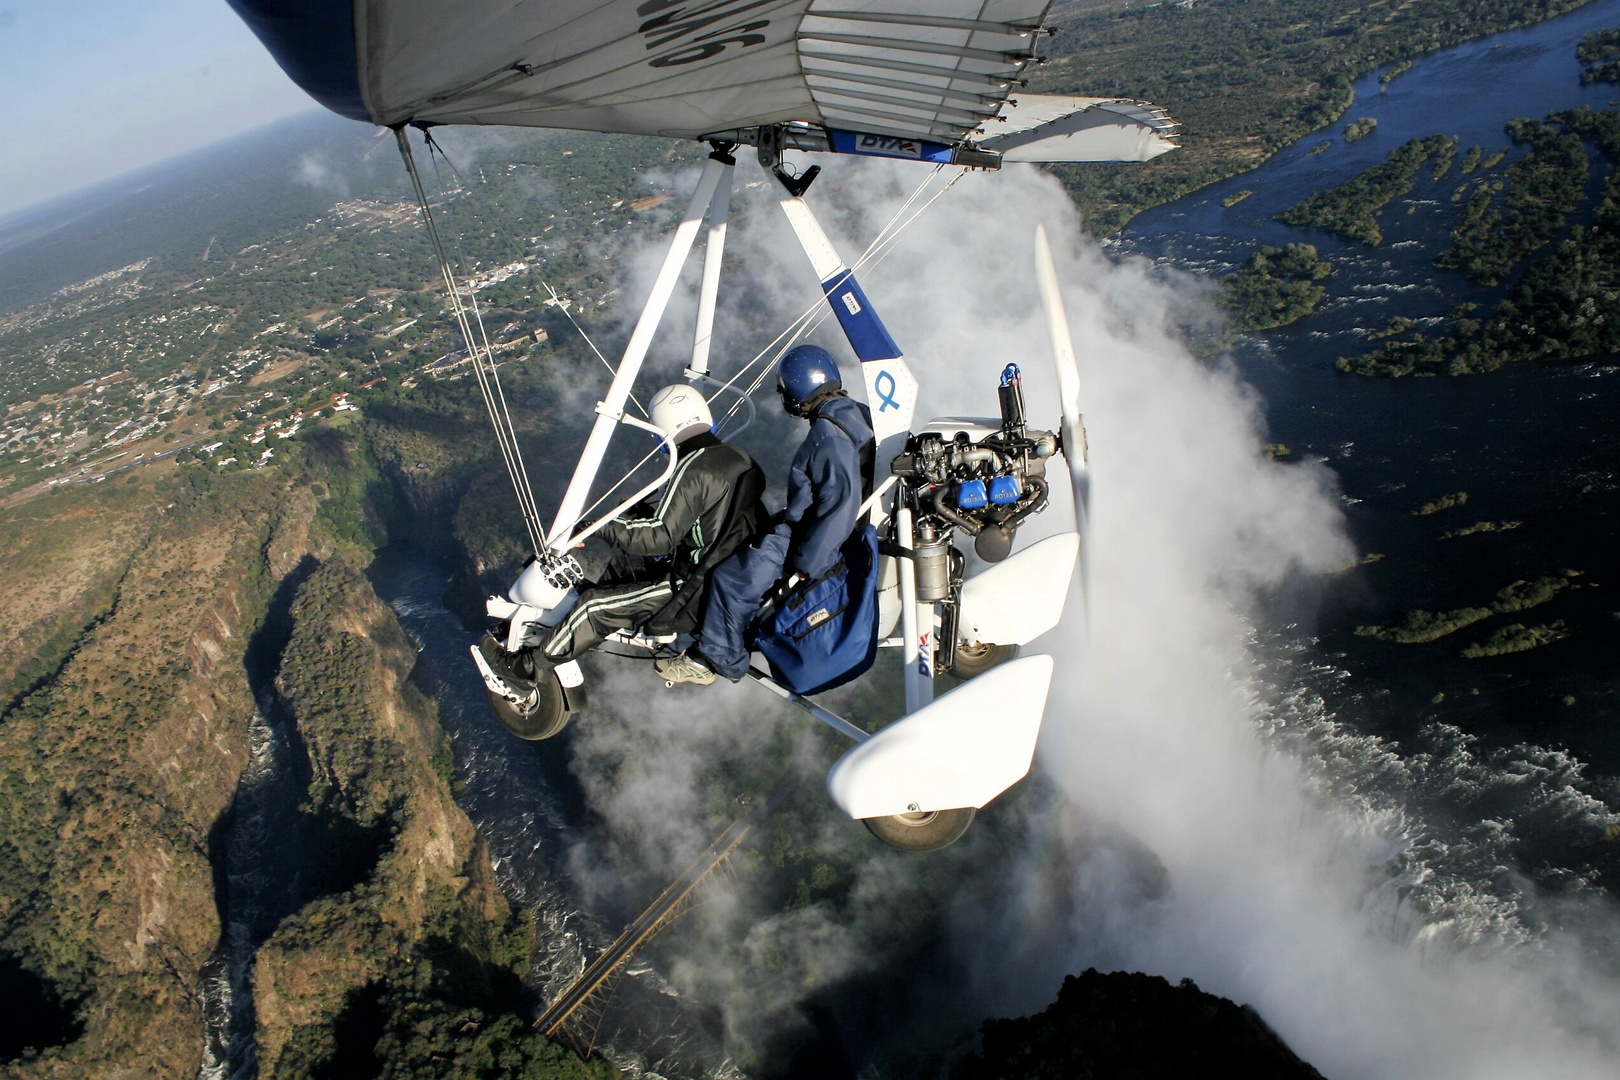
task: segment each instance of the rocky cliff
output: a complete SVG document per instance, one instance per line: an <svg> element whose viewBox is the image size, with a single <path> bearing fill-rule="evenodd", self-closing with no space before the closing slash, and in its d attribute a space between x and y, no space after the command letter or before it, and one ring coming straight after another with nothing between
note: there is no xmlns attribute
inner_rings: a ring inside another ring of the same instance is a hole
<svg viewBox="0 0 1620 1080"><path fill-rule="evenodd" d="M293 629L276 682L308 754L310 773L303 825L321 839L306 870L311 880L345 886L313 901L289 918L259 950L255 976L260 1076L294 1078L340 1069L346 1075L486 1076L491 1065L526 1075L608 1075L601 1066L586 1067L528 1033L517 1012L520 975L533 939L529 922L512 914L494 882L486 851L466 816L452 801L450 748L429 701L408 680L416 657L411 644L351 559L330 560L301 586L292 609Z"/></svg>
<svg viewBox="0 0 1620 1080"><path fill-rule="evenodd" d="M171 503L145 513L155 520L148 539L132 557L106 612L73 645L59 672L9 711L0 730L0 952L42 981L45 993L78 1015L81 1037L12 1067L17 1076L195 1076L202 1047L197 974L219 938L209 834L228 804L247 756L246 727L255 707L242 661L245 641L264 609L273 579L307 550L315 502L308 488L284 490L260 476L230 480L204 492L170 491ZM104 524L110 536L145 531L118 517Z"/></svg>
<svg viewBox="0 0 1620 1080"><path fill-rule="evenodd" d="M56 668L6 710L0 732L0 992L40 1004L40 1022L0 1043L0 1065L12 1077L196 1077L204 1061L204 971L219 948L228 895L224 838L250 751L249 726L260 709L284 731L302 804L292 810L298 860L287 883L293 910L258 947L253 974L259 1073L264 1077L591 1076L611 1074L529 1034L518 1010L533 930L506 907L477 834L452 797L453 760L431 703L410 681L416 651L362 573L395 493L356 438L335 434L311 442L276 468L220 478L185 474L164 478L147 501L83 499L108 536L129 537L124 567L104 551L98 577L111 594L70 642ZM63 590L58 607L85 606L86 586ZM49 598L29 602L50 618Z"/></svg>

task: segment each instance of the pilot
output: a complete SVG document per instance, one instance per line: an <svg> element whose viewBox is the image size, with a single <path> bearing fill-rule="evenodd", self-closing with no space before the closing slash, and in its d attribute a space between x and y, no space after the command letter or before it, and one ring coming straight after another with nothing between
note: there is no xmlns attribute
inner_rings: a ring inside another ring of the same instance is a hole
<svg viewBox="0 0 1620 1080"><path fill-rule="evenodd" d="M661 388L651 400L651 423L673 436L676 467L657 505L648 516L608 521L597 534L621 555L656 559L654 574L625 575L587 588L541 649L553 666L576 658L619 629L642 628L653 634L689 632L699 624L709 573L768 524L768 516L760 499L765 487L764 473L746 452L724 443L713 432L712 414L703 396L691 386L677 384Z"/></svg>
<svg viewBox="0 0 1620 1080"><path fill-rule="evenodd" d="M841 557L841 549L854 531L863 497L870 491L875 443L869 408L846 395L834 357L817 345L802 344L786 352L779 365L777 390L789 415L809 420L811 426L793 460L788 484L788 503L779 523L750 546L744 547L715 569L710 578L708 603L696 641L680 656L655 662L658 673L668 681L711 685L717 673L735 682L745 676L750 661L746 633L764 598L783 578L796 574L813 580L830 572Z"/></svg>

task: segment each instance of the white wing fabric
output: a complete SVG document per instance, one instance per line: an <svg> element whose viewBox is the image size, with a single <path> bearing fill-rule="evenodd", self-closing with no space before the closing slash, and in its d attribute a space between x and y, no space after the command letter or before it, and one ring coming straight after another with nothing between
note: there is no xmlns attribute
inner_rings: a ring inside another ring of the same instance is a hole
<svg viewBox="0 0 1620 1080"><path fill-rule="evenodd" d="M1170 148L1173 123L1149 105L1097 99L1030 98L1031 107L1008 105L1034 52L1051 0L228 0L298 84L339 114L388 126L409 122L564 128L694 139L787 124L956 146L1013 139L1005 153L1012 160L1092 160L1112 146L1130 161ZM1048 115L1050 102L1075 102L1088 119L1069 123ZM1034 132L1024 120L1039 113L1044 119Z"/></svg>
<svg viewBox="0 0 1620 1080"><path fill-rule="evenodd" d="M1162 108L1129 100L1027 94L1019 91L1002 110L1002 123L987 125L988 136L977 140L979 148L1000 153L1006 162L1112 162L1147 161L1177 147L1174 138L1181 128Z"/></svg>
<svg viewBox="0 0 1620 1080"><path fill-rule="evenodd" d="M355 0L358 85L373 120L384 125L410 120L568 128L692 138L717 132L792 121L955 143L997 112L1031 55L1048 0L662 0L455 2L440 0Z"/></svg>

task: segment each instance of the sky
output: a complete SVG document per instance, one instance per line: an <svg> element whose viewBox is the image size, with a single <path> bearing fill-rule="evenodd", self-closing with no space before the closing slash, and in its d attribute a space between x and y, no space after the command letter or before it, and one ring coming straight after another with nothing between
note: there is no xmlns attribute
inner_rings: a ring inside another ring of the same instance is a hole
<svg viewBox="0 0 1620 1080"><path fill-rule="evenodd" d="M0 95L10 102L0 163L0 214L4 214L317 106L285 76L225 0L0 0Z"/></svg>

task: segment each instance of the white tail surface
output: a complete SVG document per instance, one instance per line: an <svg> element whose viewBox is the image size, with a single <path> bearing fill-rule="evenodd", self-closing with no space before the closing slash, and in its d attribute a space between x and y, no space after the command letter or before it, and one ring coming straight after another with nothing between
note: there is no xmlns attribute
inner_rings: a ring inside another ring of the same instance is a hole
<svg viewBox="0 0 1620 1080"><path fill-rule="evenodd" d="M959 636L971 644L1024 645L1056 626L1062 617L1080 548L1080 535L1069 531L1040 540L963 583L959 612Z"/></svg>
<svg viewBox="0 0 1620 1080"><path fill-rule="evenodd" d="M1050 656L1035 655L1008 662L960 686L920 710L892 724L842 756L827 775L828 792L842 811L857 819L971 807L980 809L1026 775L1030 769L1053 673L1054 662Z"/></svg>

